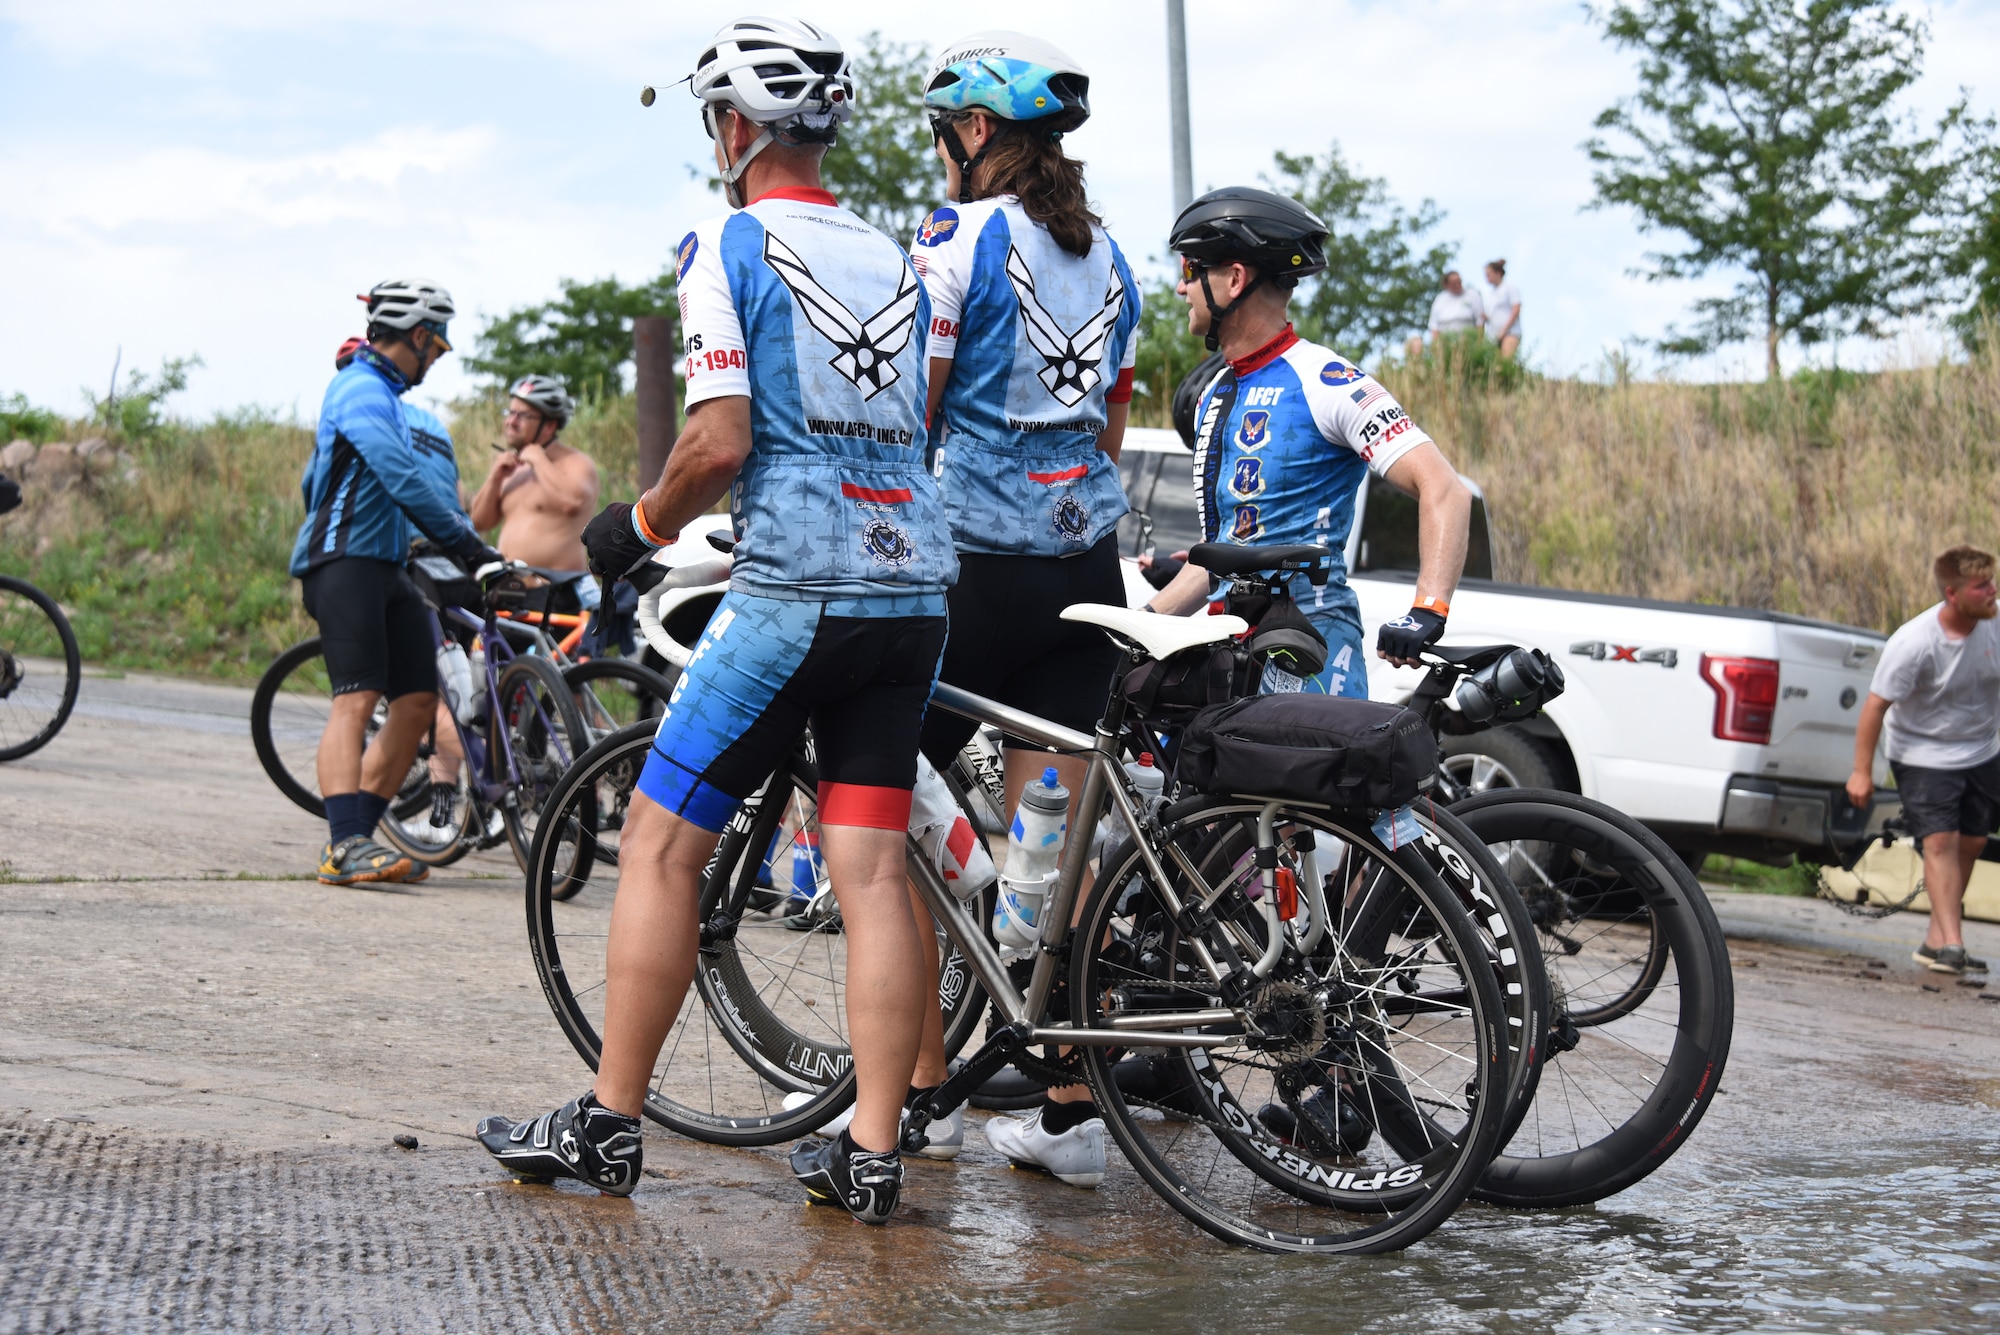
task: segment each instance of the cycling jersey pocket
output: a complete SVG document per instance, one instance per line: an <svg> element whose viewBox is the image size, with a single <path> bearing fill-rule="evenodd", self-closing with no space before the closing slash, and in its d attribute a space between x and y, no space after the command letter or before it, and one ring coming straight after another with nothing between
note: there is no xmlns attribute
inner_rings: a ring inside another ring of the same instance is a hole
<svg viewBox="0 0 2000 1335"><path fill-rule="evenodd" d="M944 449L945 500L955 542L965 551L1064 557L1090 549L1130 510L1115 464L1095 446L1094 437L1077 436L1072 445L1021 452L999 450L959 435L950 438Z"/></svg>
<svg viewBox="0 0 2000 1335"><path fill-rule="evenodd" d="M943 590L956 578L957 560L936 479L919 463L873 463L844 459L781 456L757 464L742 475L731 499L740 539L734 554L733 585L775 596L823 598Z"/></svg>

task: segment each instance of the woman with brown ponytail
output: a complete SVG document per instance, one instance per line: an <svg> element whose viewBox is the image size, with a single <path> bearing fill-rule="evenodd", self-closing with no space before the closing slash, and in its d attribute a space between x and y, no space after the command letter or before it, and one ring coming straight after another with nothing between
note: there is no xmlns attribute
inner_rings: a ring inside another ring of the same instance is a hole
<svg viewBox="0 0 2000 1335"><path fill-rule="evenodd" d="M1088 204L1082 164L1064 154L1062 139L1088 118L1088 75L1052 44L1014 32L982 32L948 46L931 70L924 95L952 203L932 211L919 229L911 253L931 297L929 400L933 438L941 441L940 476L960 562L960 579L949 595L950 635L939 675L947 682L1087 733L1101 717L1118 652L1097 628L1060 621L1061 609L1078 602L1125 604L1114 528L1129 508L1116 466L1130 404L1140 295L1127 263ZM988 1141L1014 1161L1041 1167L1075 1186L1097 1186L1105 1171L1104 1127L1086 1088L1054 1091L1024 1118L995 1117L986 1127ZM1071 795L1070 838L1089 837L1076 828L1075 807L1086 773L1085 761L1046 754L1010 737L1004 750L1009 815L1026 783L1052 763ZM922 750L942 770L973 732L971 721L934 709L926 720ZM913 1082L922 1087L945 1078L941 1027L933 1016Z"/></svg>

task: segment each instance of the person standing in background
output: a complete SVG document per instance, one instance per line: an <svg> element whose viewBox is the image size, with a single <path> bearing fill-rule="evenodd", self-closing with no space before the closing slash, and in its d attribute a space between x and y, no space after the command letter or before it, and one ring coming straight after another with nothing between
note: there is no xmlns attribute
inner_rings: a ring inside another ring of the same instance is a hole
<svg viewBox="0 0 2000 1335"><path fill-rule="evenodd" d="M1967 956L1962 939L1962 897L1973 868L2000 818L2000 636L1994 555L1962 545L1939 555L1933 573L1943 599L1895 631L1882 651L1857 727L1854 770L1845 787L1851 803L1866 808L1874 798L1873 770L1877 741L1881 740L1897 784L1909 833L1920 849L1931 920L1924 941L1913 954L1915 961L1939 973L1986 972L1986 961Z"/></svg>
<svg viewBox="0 0 2000 1335"><path fill-rule="evenodd" d="M1432 345L1436 348L1441 338L1480 328L1485 312L1479 293L1465 286L1459 271L1451 270L1444 273L1441 292L1434 298L1431 310L1429 328Z"/></svg>
<svg viewBox="0 0 2000 1335"><path fill-rule="evenodd" d="M1506 260L1496 259L1485 266L1485 288L1479 295L1485 312L1485 329L1487 336L1495 342L1503 359L1513 359L1519 347L1522 333L1520 316L1521 298L1517 287L1506 279Z"/></svg>

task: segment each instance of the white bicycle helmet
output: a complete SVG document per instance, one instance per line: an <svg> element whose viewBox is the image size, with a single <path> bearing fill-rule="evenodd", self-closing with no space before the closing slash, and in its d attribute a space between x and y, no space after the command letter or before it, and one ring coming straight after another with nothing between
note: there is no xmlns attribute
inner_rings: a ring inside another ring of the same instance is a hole
<svg viewBox="0 0 2000 1335"><path fill-rule="evenodd" d="M421 324L430 326L441 339L444 335L444 325L455 316L455 305L449 291L422 278L383 281L356 298L366 305L368 323L406 331Z"/></svg>
<svg viewBox="0 0 2000 1335"><path fill-rule="evenodd" d="M838 38L808 22L752 16L727 24L703 52L689 81L692 93L703 102L703 121L712 139L719 136L722 109L731 109L764 128L739 159L722 170L725 193L732 207L744 207L739 181L749 163L775 139L801 144L831 144L841 124L853 114L856 91L851 65ZM649 88L641 101L650 106Z"/></svg>
<svg viewBox="0 0 2000 1335"><path fill-rule="evenodd" d="M510 397L522 400L546 417L555 421L559 427L567 424L574 412L575 404L560 381L553 377L530 373L516 382L508 390Z"/></svg>

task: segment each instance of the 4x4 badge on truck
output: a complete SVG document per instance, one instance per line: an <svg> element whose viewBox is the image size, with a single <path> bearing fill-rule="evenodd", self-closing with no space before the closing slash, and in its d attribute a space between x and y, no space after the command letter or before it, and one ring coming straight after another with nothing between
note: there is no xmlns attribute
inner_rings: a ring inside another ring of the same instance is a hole
<svg viewBox="0 0 2000 1335"><path fill-rule="evenodd" d="M1569 653L1585 656L1597 661L1656 663L1670 670L1678 665L1678 651L1673 648L1643 649L1636 646L1622 646L1599 641L1585 641L1571 644Z"/></svg>

